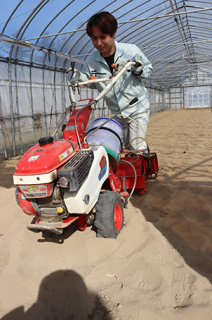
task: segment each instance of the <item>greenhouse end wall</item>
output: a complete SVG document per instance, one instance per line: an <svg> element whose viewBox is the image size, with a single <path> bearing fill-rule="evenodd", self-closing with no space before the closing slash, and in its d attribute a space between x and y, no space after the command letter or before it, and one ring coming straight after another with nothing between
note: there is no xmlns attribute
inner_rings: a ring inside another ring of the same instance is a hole
<svg viewBox="0 0 212 320"><path fill-rule="evenodd" d="M212 106L211 86L205 85L200 85L198 86L190 86L171 88L168 91L166 97L166 104L170 106L168 107L171 109L176 109L197 108L208 108Z"/></svg>

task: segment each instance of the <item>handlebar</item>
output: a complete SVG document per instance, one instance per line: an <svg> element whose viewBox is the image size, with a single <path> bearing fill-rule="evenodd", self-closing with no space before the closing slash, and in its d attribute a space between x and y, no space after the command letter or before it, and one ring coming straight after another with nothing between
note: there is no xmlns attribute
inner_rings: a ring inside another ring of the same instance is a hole
<svg viewBox="0 0 212 320"><path fill-rule="evenodd" d="M111 81L110 82L105 88L97 97L95 100L97 102L102 98L104 98L102 97L108 93L108 92L120 77L127 69L130 65L134 65L136 63L134 62L130 61L126 63L123 67L116 75L116 76L110 79L107 79Z"/></svg>
<svg viewBox="0 0 212 320"><path fill-rule="evenodd" d="M120 77L127 69L129 66L137 64L135 62L131 61L127 61L126 63L124 62L120 62L111 66L116 70L116 74L115 76L110 78L94 79L88 80L83 82L71 83L70 84L70 85L72 88L84 86L88 86L87 85L99 82L109 81L109 83L105 88L97 97L94 101L96 103L108 93L116 82ZM72 101L75 101L73 96L72 91L70 95ZM120 65L121 65L121 69L119 70L117 70L117 66ZM68 72L72 70L71 67L68 71Z"/></svg>
<svg viewBox="0 0 212 320"><path fill-rule="evenodd" d="M72 86L74 87L79 86L83 86L94 83L99 82L109 81L113 81L113 85L117 80L126 70L130 65L135 65L135 62L131 61L128 61L116 75L115 77L110 78L94 79L88 80L83 82L79 82L75 85ZM113 64L113 68L116 69L116 66L119 64L123 64L123 62L117 64Z"/></svg>

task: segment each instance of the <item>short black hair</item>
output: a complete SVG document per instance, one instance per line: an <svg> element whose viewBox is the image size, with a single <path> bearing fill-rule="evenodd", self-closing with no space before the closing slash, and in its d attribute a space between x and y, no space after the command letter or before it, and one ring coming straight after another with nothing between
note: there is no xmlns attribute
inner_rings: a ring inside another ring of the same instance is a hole
<svg viewBox="0 0 212 320"><path fill-rule="evenodd" d="M99 27L103 34L110 34L111 37L117 30L118 25L116 19L111 13L104 11L103 12L97 13L90 17L87 24L86 29L86 31L89 37L93 36L91 30L93 26L95 26Z"/></svg>

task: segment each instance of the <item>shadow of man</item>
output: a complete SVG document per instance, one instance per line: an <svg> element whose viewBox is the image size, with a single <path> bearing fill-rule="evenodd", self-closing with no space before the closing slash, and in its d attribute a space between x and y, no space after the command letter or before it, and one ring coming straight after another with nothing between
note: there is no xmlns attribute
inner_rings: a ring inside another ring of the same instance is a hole
<svg viewBox="0 0 212 320"><path fill-rule="evenodd" d="M40 319L45 320L102 320L112 320L108 309L104 305L101 297L97 294L88 291L81 276L73 270L59 270L45 277L41 283L37 300L26 312L23 305L6 314L1 320L36 320Z"/></svg>

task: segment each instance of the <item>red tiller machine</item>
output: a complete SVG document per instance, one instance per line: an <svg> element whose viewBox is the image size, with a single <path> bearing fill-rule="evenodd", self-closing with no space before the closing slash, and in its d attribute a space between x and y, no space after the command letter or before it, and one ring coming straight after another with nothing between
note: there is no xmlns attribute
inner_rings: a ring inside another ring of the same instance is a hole
<svg viewBox="0 0 212 320"><path fill-rule="evenodd" d="M62 117L59 125L53 135L39 139L38 143L26 152L16 167L14 175L14 184L17 185L16 192L16 198L19 205L25 214L34 216L32 222L28 225L28 229L36 232L43 231L59 235L73 222L76 221L80 230L84 230L89 225L95 225L97 232L97 237L116 238L123 227L123 210L134 191L145 192L147 188L147 180L156 178L159 170L156 153L145 152L140 150L139 152L123 149L121 133L117 134L123 128L113 119L115 115L109 118L98 118L88 126L90 115L96 104L110 89L116 81L127 69L134 62L127 62L116 74L115 78L109 79L110 83L102 93L95 99L86 99L75 102L73 94L73 89L76 84L70 85L70 94L72 105L67 109ZM67 124L63 126L63 139L53 139L69 111L71 115ZM89 80L85 83L77 83L82 86L97 80ZM124 109L137 101L136 97Z"/></svg>

